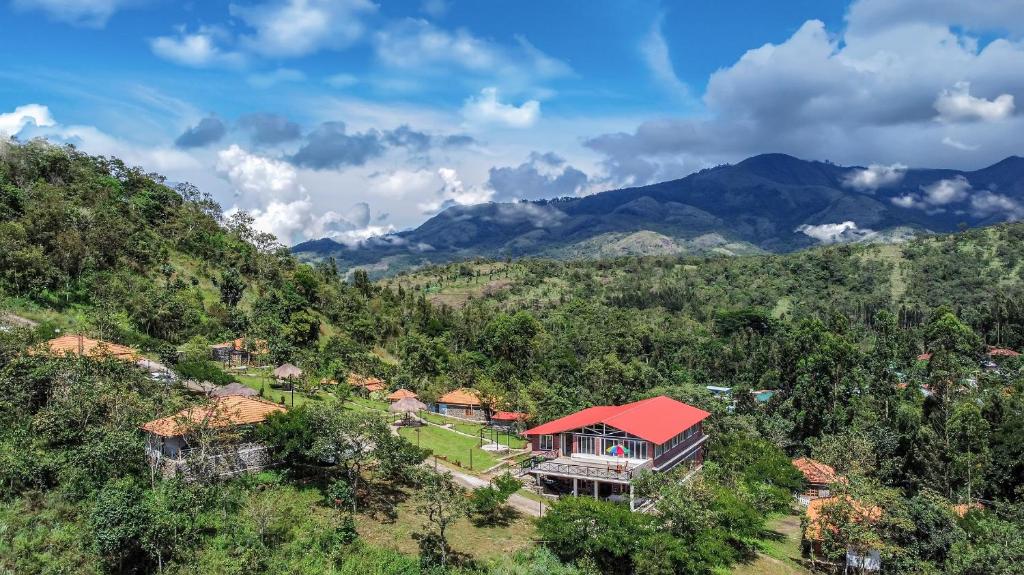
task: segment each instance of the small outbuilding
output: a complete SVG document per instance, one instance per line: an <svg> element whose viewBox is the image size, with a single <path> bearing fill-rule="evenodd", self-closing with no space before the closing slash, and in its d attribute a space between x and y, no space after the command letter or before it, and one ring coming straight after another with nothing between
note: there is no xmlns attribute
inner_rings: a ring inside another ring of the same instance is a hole
<svg viewBox="0 0 1024 575"><path fill-rule="evenodd" d="M807 490L798 497L801 504L807 505L814 500L831 497L831 485L843 480L841 476L837 474L834 468L811 458L802 457L792 460L792 463L803 475L807 484Z"/></svg>
<svg viewBox="0 0 1024 575"><path fill-rule="evenodd" d="M441 396L433 406L433 411L443 415L477 421L487 421L489 411L481 400L477 391L469 388L461 388L449 392Z"/></svg>
<svg viewBox="0 0 1024 575"><path fill-rule="evenodd" d="M230 395L216 398L202 405L185 409L174 414L145 423L140 427L147 435L145 451L149 462L167 476L183 473L187 478L209 473L224 476L262 469L270 465L270 455L266 446L254 440L248 432L252 426L262 424L270 415L286 411L286 407L259 398ZM211 444L203 445L202 436L206 431L233 431L231 443L215 441ZM203 450L197 449L202 444Z"/></svg>
<svg viewBox="0 0 1024 575"><path fill-rule="evenodd" d="M390 403L394 403L403 399L411 398L412 399L418 399L418 395L407 389L401 388L397 390L386 396L386 398Z"/></svg>

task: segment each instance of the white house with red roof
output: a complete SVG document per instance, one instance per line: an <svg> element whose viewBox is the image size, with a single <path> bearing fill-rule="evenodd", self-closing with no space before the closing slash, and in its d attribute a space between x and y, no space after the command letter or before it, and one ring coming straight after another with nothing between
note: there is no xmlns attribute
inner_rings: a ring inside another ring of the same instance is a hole
<svg viewBox="0 0 1024 575"><path fill-rule="evenodd" d="M619 406L595 406L525 431L535 455L526 471L537 477L540 483L548 488L575 495L592 493L594 497L630 502L631 509L637 507L632 490L632 480L642 471L664 472L682 465L698 468L703 461L707 437L703 431L703 421L711 414L663 395Z"/></svg>

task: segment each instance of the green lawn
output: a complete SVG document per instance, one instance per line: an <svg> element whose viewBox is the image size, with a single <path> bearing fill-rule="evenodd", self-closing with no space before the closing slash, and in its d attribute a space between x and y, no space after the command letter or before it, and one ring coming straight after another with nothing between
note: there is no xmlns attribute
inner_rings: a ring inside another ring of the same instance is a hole
<svg viewBox="0 0 1024 575"><path fill-rule="evenodd" d="M399 429L399 433L413 443L432 450L434 454L463 469L480 472L497 464L498 460L490 453L479 448L479 440L468 437L440 428L432 426L423 426L417 428L403 427ZM470 462L470 453L472 453L472 466Z"/></svg>
<svg viewBox="0 0 1024 575"><path fill-rule="evenodd" d="M800 564L800 518L795 515L785 515L769 520L767 527L769 532L768 536L758 542L759 549L754 559L747 563L740 563L733 566L731 570L723 571L731 575L808 575L809 571Z"/></svg>
<svg viewBox="0 0 1024 575"><path fill-rule="evenodd" d="M279 403L282 396L285 400L285 405L292 408L292 392L271 386L272 378L265 377L257 375L249 375L233 374L235 378L244 385L258 391L262 389L264 393L264 398ZM294 406L297 407L310 402L319 401L334 401L334 395L322 391L314 396L307 396L297 391L294 393Z"/></svg>
<svg viewBox="0 0 1024 575"><path fill-rule="evenodd" d="M492 430L483 424L465 421L460 419L447 417L436 413L421 412L419 416L430 422L442 425L450 425L457 431L478 437L483 428L485 431L485 438L503 445L508 445L514 449L521 449L525 447L527 442L523 439L514 435L510 435L503 432L496 433Z"/></svg>
<svg viewBox="0 0 1024 575"><path fill-rule="evenodd" d="M352 404L352 406L356 408L387 412L389 407L389 403L382 401L378 401L353 395L352 395L347 399L347 403Z"/></svg>

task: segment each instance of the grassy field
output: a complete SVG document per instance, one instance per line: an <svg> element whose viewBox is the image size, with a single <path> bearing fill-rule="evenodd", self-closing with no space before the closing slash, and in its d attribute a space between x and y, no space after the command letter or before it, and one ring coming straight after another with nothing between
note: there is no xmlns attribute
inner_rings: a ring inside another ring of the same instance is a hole
<svg viewBox="0 0 1024 575"><path fill-rule="evenodd" d="M723 572L723 575L808 575L810 572L799 563L800 555L800 517L793 515L785 515L772 520L767 524L771 536L762 540L759 545L760 549L755 559L749 563L737 564L731 570Z"/></svg>
<svg viewBox="0 0 1024 575"><path fill-rule="evenodd" d="M449 528L449 541L456 553L462 556L484 561L531 547L536 530L530 517L520 516L507 525L491 527L477 526L464 517ZM388 517L366 511L356 515L357 530L362 538L373 545L395 549L403 553L418 554L418 546L412 535L421 531L425 520L416 511L417 502L409 497L396 505L397 516Z"/></svg>
<svg viewBox="0 0 1024 575"><path fill-rule="evenodd" d="M271 386L272 378L259 375L245 374L233 374L242 384L258 391L262 389L266 399L279 403L283 396L286 406L292 407L292 392ZM321 401L332 401L335 399L333 395L326 391L322 391L313 396L308 396L297 391L294 393L294 406L297 407L310 402Z"/></svg>
<svg viewBox="0 0 1024 575"><path fill-rule="evenodd" d="M417 441L421 447L431 449L435 454L460 467L467 470L480 472L497 464L498 460L490 453L480 449L478 440L430 425L417 428L404 427L399 429L400 434L416 445ZM470 453L472 453L472 465L470 461Z"/></svg>
<svg viewBox="0 0 1024 575"><path fill-rule="evenodd" d="M494 431L483 424L470 422L455 418L447 417L436 413L422 412L418 416L428 421L440 425L450 425L457 431L477 437L479 437L481 430L485 430L484 437L501 445L507 445L514 449L523 449L528 443L522 438L502 432L495 433Z"/></svg>

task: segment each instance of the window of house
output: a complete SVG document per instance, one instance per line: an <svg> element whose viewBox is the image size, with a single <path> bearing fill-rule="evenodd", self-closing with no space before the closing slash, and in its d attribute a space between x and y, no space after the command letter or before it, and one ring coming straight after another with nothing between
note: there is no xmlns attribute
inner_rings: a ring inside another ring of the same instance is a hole
<svg viewBox="0 0 1024 575"><path fill-rule="evenodd" d="M539 435L539 447L541 450L548 451L553 449L553 435Z"/></svg>
<svg viewBox="0 0 1024 575"><path fill-rule="evenodd" d="M592 454L596 454L595 439L593 436L581 435L577 435L577 453Z"/></svg>

